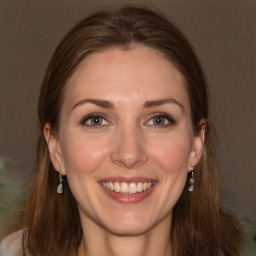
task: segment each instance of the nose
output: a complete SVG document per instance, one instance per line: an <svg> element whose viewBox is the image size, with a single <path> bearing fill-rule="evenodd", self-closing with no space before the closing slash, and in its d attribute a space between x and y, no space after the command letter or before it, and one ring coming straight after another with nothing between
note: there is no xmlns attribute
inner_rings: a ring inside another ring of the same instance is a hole
<svg viewBox="0 0 256 256"><path fill-rule="evenodd" d="M118 132L113 142L113 146L114 145L111 157L112 162L116 164L124 167L128 169L136 168L144 164L148 159L148 155L147 155L141 134L135 129L137 128L131 129L128 128Z"/></svg>

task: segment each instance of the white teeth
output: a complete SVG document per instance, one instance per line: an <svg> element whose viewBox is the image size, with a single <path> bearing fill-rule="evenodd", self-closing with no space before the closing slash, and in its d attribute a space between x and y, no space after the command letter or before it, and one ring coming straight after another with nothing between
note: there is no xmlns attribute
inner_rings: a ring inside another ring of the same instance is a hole
<svg viewBox="0 0 256 256"><path fill-rule="evenodd" d="M113 183L111 182L109 182L109 189L113 191L115 189Z"/></svg>
<svg viewBox="0 0 256 256"><path fill-rule="evenodd" d="M137 192L137 188L136 183L130 183L129 188L129 193L134 194Z"/></svg>
<svg viewBox="0 0 256 256"><path fill-rule="evenodd" d="M127 183L123 182L121 184L121 192L124 193L128 193L129 191L129 187Z"/></svg>
<svg viewBox="0 0 256 256"><path fill-rule="evenodd" d="M142 192L143 191L143 187L142 182L139 182L137 185L137 192Z"/></svg>
<svg viewBox="0 0 256 256"><path fill-rule="evenodd" d="M114 188L115 192L120 192L120 186L118 182L115 182L114 185L115 190Z"/></svg>
<svg viewBox="0 0 256 256"><path fill-rule="evenodd" d="M109 182L107 182L103 181L102 184L105 188L109 189L118 193L129 194L133 194L142 192L152 187L153 183L151 182L138 182L137 184L134 182L130 183L122 182L121 184L118 182L113 182L115 183Z"/></svg>

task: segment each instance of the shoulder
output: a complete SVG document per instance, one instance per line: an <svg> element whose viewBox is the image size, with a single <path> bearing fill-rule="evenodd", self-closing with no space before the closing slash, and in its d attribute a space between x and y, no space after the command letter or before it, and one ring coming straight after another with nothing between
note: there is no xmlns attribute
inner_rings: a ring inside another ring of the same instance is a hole
<svg viewBox="0 0 256 256"><path fill-rule="evenodd" d="M24 230L20 230L18 231L13 233L4 238L0 243L0 256L15 256L22 255L22 241Z"/></svg>

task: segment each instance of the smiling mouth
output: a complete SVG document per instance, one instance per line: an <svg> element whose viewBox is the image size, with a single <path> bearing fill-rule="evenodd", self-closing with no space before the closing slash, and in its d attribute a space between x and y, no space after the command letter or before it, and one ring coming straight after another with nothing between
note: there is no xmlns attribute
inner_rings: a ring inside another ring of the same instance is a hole
<svg viewBox="0 0 256 256"><path fill-rule="evenodd" d="M113 191L117 193L127 195L141 193L141 192L149 190L154 184L154 182L133 182L129 183L125 182L114 182L102 181L101 183L103 187L104 187L109 190Z"/></svg>

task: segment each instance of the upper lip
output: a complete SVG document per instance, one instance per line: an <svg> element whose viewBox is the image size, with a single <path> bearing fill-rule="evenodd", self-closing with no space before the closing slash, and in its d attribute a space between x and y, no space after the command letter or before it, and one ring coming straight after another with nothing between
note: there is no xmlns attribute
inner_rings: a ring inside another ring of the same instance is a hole
<svg viewBox="0 0 256 256"><path fill-rule="evenodd" d="M134 183L141 182L157 182L157 179L145 177L126 177L118 176L116 177L108 177L99 179L98 182L124 182L129 183L136 182Z"/></svg>

